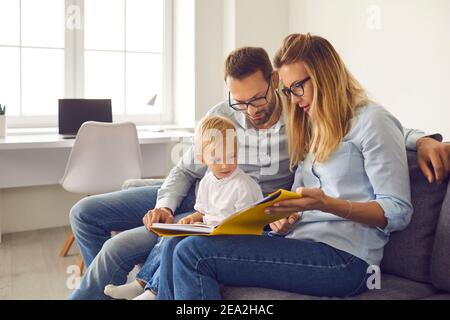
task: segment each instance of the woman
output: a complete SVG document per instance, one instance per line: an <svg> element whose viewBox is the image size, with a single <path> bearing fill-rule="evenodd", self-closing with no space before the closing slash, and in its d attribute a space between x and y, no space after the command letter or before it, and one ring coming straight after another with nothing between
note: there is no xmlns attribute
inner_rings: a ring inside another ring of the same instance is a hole
<svg viewBox="0 0 450 320"><path fill-rule="evenodd" d="M311 295L344 297L358 294L366 290L367 269L371 265L379 265L390 233L405 228L411 219L412 212L407 161L401 125L389 112L369 101L363 89L348 71L338 54L328 41L318 36L294 34L287 37L275 57L274 62L284 86L282 90L289 100L288 115L289 150L292 168L298 165L293 189L304 197L294 200L288 200L268 209L268 214L276 212L299 212L300 218L290 230L280 223L271 224L273 230L286 232L286 236L232 236L172 238L163 247L158 299L221 299L219 283L231 286L263 287Z"/></svg>

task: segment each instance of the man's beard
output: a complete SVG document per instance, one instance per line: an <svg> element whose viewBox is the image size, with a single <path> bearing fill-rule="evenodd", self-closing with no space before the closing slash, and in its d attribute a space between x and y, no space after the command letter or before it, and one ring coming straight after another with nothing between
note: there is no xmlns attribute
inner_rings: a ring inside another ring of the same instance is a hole
<svg viewBox="0 0 450 320"><path fill-rule="evenodd" d="M258 116L262 114L263 114L263 117L261 119L255 120L251 119L248 115L247 118L254 126L261 126L265 124L269 121L273 114L275 110L276 105L274 99L272 99L264 111L259 114L257 114Z"/></svg>

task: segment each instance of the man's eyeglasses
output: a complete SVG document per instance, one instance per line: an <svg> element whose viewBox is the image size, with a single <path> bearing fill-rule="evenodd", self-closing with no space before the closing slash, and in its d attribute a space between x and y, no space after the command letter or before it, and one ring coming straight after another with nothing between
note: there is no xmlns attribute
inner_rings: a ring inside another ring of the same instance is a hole
<svg viewBox="0 0 450 320"><path fill-rule="evenodd" d="M238 111L245 111L247 110L249 105L250 105L256 108L261 107L267 104L268 102L267 97L269 90L271 86L271 79L269 79L269 83L265 94L263 97L256 97L246 102L240 102L232 103L231 95L230 91L228 95L229 101L229 106L235 110Z"/></svg>
<svg viewBox="0 0 450 320"><path fill-rule="evenodd" d="M286 95L289 99L291 96L291 94L298 97L302 97L304 94L304 84L311 79L309 76L308 77L302 80L297 81L292 84L290 88L284 88L280 90L284 93L285 97Z"/></svg>

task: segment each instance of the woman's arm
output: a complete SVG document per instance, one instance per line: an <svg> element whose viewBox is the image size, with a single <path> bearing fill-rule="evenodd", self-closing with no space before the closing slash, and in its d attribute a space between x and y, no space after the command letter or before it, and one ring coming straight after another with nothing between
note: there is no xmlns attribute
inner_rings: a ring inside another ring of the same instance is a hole
<svg viewBox="0 0 450 320"><path fill-rule="evenodd" d="M345 200L338 199L327 196L321 189L298 188L296 192L300 194L303 198L282 201L267 209L265 213L287 213L295 211L322 210L320 211L331 213L343 218L364 224L374 227L385 228L387 223L382 207L376 201L363 202L352 202Z"/></svg>
<svg viewBox="0 0 450 320"><path fill-rule="evenodd" d="M269 208L269 212L289 212L296 211L319 210L331 213L344 218L375 227L388 234L393 231L402 230L408 225L412 214L412 206L410 200L409 175L404 143L400 123L391 115L381 107L377 109L372 109L367 112L361 122L359 142L364 161L364 168L373 190L374 199L367 202L351 202L346 200L330 198L319 189L302 189L304 198L280 202L277 207Z"/></svg>
<svg viewBox="0 0 450 320"><path fill-rule="evenodd" d="M387 220L384 215L384 211L380 205L376 201L362 202L352 202L344 200L332 198L329 198L327 202L327 208L323 211L327 212L332 213L343 218L347 219L364 224L369 226L382 228L383 230L387 225Z"/></svg>
<svg viewBox="0 0 450 320"><path fill-rule="evenodd" d="M409 172L402 127L399 121L385 109L381 107L372 107L362 116L361 127L358 134L360 146L364 161L364 168L370 183L373 190L374 201L378 203L383 210L387 223L385 227L379 230L387 234L395 231L403 230L409 223L411 219L413 211L411 199Z"/></svg>

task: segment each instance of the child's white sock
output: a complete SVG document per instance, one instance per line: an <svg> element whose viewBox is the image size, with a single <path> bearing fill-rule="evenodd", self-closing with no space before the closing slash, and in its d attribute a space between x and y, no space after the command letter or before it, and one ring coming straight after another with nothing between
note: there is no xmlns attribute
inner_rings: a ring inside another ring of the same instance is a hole
<svg viewBox="0 0 450 320"><path fill-rule="evenodd" d="M140 295L144 292L144 289L140 283L136 280L132 282L127 284L116 286L111 284L106 286L104 290L104 294L109 296L115 299L123 299L130 300Z"/></svg>
<svg viewBox="0 0 450 320"><path fill-rule="evenodd" d="M145 290L144 293L141 294L133 299L134 300L155 300L156 296L153 292L149 290Z"/></svg>

